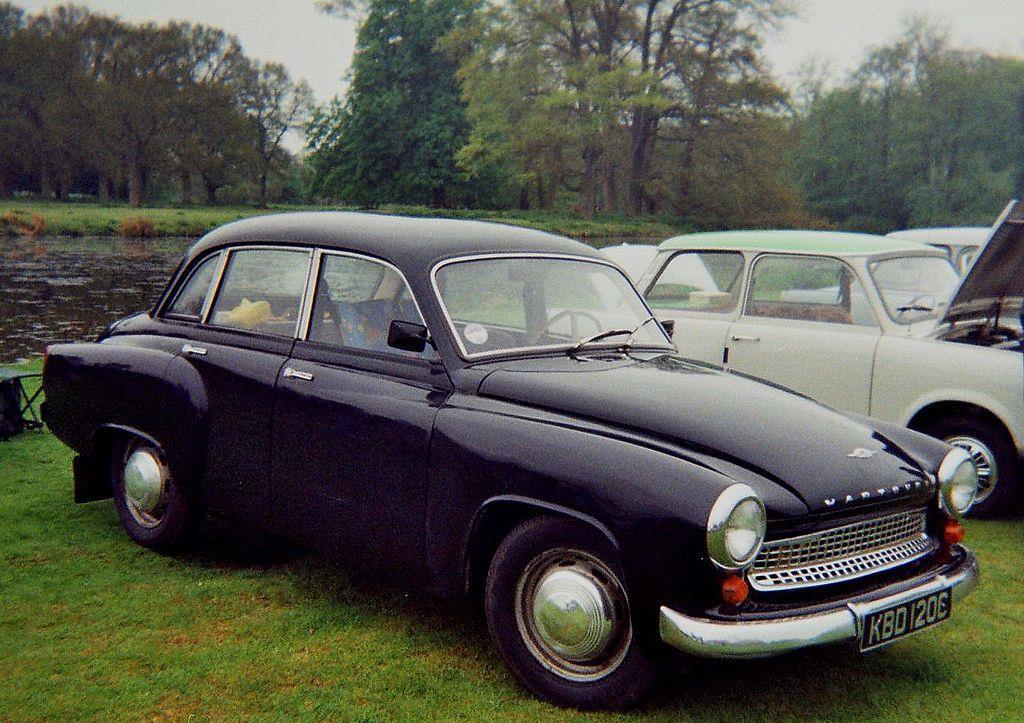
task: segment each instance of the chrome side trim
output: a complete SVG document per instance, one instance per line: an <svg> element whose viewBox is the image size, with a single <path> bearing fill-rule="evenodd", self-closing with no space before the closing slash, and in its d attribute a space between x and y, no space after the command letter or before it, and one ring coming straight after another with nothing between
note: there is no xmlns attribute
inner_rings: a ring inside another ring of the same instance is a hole
<svg viewBox="0 0 1024 723"><path fill-rule="evenodd" d="M804 648L858 639L860 621L869 613L950 587L954 601L962 599L977 586L979 579L978 562L969 551L965 560L951 573L939 574L908 590L864 602L854 603L828 611L771 620L724 622L689 616L664 606L660 607L659 628L661 640L680 651L694 656L723 659L764 658Z"/></svg>

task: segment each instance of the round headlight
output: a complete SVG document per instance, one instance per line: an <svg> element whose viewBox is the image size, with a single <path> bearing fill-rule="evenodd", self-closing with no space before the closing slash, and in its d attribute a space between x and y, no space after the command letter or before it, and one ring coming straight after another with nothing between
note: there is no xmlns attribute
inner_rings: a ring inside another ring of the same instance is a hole
<svg viewBox="0 0 1024 723"><path fill-rule="evenodd" d="M944 458L938 470L939 496L942 507L950 516L957 518L966 513L974 503L978 490L979 480L977 468L969 453L960 447L954 447Z"/></svg>
<svg viewBox="0 0 1024 723"><path fill-rule="evenodd" d="M764 505L753 489L743 484L734 484L722 492L712 507L707 524L707 545L709 556L716 565L727 570L734 570L744 567L752 561L760 549L765 534L766 520Z"/></svg>

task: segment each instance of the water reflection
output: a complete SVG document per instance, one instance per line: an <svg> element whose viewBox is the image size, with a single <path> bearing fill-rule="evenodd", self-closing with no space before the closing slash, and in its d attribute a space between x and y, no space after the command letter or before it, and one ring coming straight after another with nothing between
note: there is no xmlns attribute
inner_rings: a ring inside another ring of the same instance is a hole
<svg viewBox="0 0 1024 723"><path fill-rule="evenodd" d="M48 343L65 340L91 339L113 320L150 307L160 293L190 240L182 238L139 241L104 238L67 239L56 237L40 237L29 239L0 239L0 364L40 354Z"/></svg>

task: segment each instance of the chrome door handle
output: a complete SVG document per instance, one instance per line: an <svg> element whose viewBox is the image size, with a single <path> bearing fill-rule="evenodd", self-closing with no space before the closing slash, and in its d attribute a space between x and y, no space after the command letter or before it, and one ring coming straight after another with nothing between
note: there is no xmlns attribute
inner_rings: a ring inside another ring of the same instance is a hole
<svg viewBox="0 0 1024 723"><path fill-rule="evenodd" d="M182 347L182 353L202 356L207 354L207 350L206 348L185 343Z"/></svg>
<svg viewBox="0 0 1024 723"><path fill-rule="evenodd" d="M286 378L293 378L308 381L312 381L315 376L311 373L305 372L294 369L290 367L286 367L282 375Z"/></svg>
<svg viewBox="0 0 1024 723"><path fill-rule="evenodd" d="M753 342L755 343L760 341L760 336L740 335L735 334L730 336L730 341L742 342L740 341L749 342Z"/></svg>

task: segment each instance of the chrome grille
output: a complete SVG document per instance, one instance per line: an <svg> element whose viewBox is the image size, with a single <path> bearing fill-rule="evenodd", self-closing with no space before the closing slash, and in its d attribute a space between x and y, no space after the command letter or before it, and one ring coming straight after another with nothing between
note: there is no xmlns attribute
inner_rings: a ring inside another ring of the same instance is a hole
<svg viewBox="0 0 1024 723"><path fill-rule="evenodd" d="M919 509L871 519L797 537L765 542L754 563L748 577L752 586L759 590L774 590L821 585L852 579L884 570L918 559L936 548L938 543L925 535L925 513Z"/></svg>

